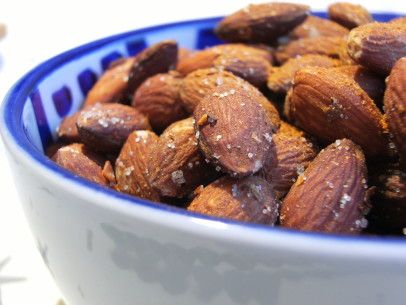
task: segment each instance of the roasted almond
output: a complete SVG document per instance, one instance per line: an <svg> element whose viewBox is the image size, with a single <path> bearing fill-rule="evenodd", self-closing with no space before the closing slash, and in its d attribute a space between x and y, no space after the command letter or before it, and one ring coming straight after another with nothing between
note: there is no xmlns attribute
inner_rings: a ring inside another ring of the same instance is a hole
<svg viewBox="0 0 406 305"><path fill-rule="evenodd" d="M255 86L260 87L266 83L268 72L271 66L272 57L270 51L266 49L257 47L249 46L241 44L226 44L207 49L196 53L190 56L178 65L178 71L185 75L199 69L214 67L219 69L228 71L246 80Z"/></svg>
<svg viewBox="0 0 406 305"><path fill-rule="evenodd" d="M397 61L388 78L384 99L385 112L391 133L393 134L393 140L397 148L403 168L406 169L406 96L406 58L402 58Z"/></svg>
<svg viewBox="0 0 406 305"><path fill-rule="evenodd" d="M149 172L149 180L151 185L161 196L170 197L177 197L179 198L188 196L198 185L205 184L215 179L217 175L214 170L205 161L203 157L199 152L192 118L188 118L174 123L167 128L161 135L156 143L151 148L148 164Z"/></svg>
<svg viewBox="0 0 406 305"><path fill-rule="evenodd" d="M77 119L80 115L80 111L77 112L71 115L64 117L59 126L57 129L57 133L58 139L59 139L68 143L80 142L80 139L76 124Z"/></svg>
<svg viewBox="0 0 406 305"><path fill-rule="evenodd" d="M217 87L225 84L229 85L233 85L244 90L248 90L257 96L259 102L268 114L272 122L278 126L279 126L279 115L277 110L271 102L267 100L265 96L249 83L229 72L212 68L204 69L197 70L187 75L184 79L180 87L180 97L186 109L191 113L204 97L209 92Z"/></svg>
<svg viewBox="0 0 406 305"><path fill-rule="evenodd" d="M360 87L364 90L377 105L381 105L382 103L383 96L385 89L385 84L384 80L381 76L374 73L364 67L360 65L344 65L331 69L337 72L342 73L355 80Z"/></svg>
<svg viewBox="0 0 406 305"><path fill-rule="evenodd" d="M278 217L278 209L279 205L276 199L272 188L266 181L259 177L251 176L241 179L236 179L229 177L223 177L210 184L200 191L196 198L192 202L187 209L191 211L211 216L225 218L239 221L270 225L274 225Z"/></svg>
<svg viewBox="0 0 406 305"><path fill-rule="evenodd" d="M344 37L350 33L348 29L333 21L315 16L308 16L305 21L296 27L288 36L292 39L297 39L317 37L323 36L324 37L333 37L340 36Z"/></svg>
<svg viewBox="0 0 406 305"><path fill-rule="evenodd" d="M131 132L135 130L151 129L147 118L137 110L132 107L115 103L111 104L101 104L81 111L76 123L81 141L94 150L100 152L114 152L119 151Z"/></svg>
<svg viewBox="0 0 406 305"><path fill-rule="evenodd" d="M305 136L305 134L294 127L286 123L282 123L278 132L272 137L275 144L275 156L270 158L271 162L266 162L259 174L268 181L273 187L276 197L280 199L284 197L299 175L302 174L312 160L316 157L318 150L312 141Z"/></svg>
<svg viewBox="0 0 406 305"><path fill-rule="evenodd" d="M166 40L155 44L147 48L137 55L135 61L132 66L129 74L127 92L131 96L139 86L148 78L159 73L165 73L176 67L178 55L178 46L176 41L172 40Z"/></svg>
<svg viewBox="0 0 406 305"><path fill-rule="evenodd" d="M275 40L279 37L287 33L304 20L309 13L309 6L289 3L275 3L252 4L224 18L217 26L215 30L217 35L223 40L235 42L256 42L269 43Z"/></svg>
<svg viewBox="0 0 406 305"><path fill-rule="evenodd" d="M94 105L98 103L102 104L116 102L125 99L127 92L128 82L131 69L135 62L135 57L131 57L124 60L118 62L110 68L104 72L92 88L88 93L84 102L84 107Z"/></svg>
<svg viewBox="0 0 406 305"><path fill-rule="evenodd" d="M194 113L195 127L198 138L199 146L208 160L219 170L227 172L235 176L246 176L260 170L264 164L268 156L274 148L272 140L272 134L276 131L277 127L269 118L265 110L258 102L258 96L247 90L242 89L232 85L223 85L216 88L207 94L196 107Z"/></svg>
<svg viewBox="0 0 406 305"><path fill-rule="evenodd" d="M406 25L401 23L380 23L376 22L363 25L356 28L351 31L348 38L347 45L348 54L358 63L376 72L387 76L398 59L406 56Z"/></svg>
<svg viewBox="0 0 406 305"><path fill-rule="evenodd" d="M329 6L328 10L328 14L330 19L347 28L351 29L374 21L371 15L366 8L360 5L350 3L346 2L338 2Z"/></svg>
<svg viewBox="0 0 406 305"><path fill-rule="evenodd" d="M68 145L60 148L53 157L53 160L59 165L78 176L99 184L105 186L109 186L109 182L104 176L102 172L103 170L104 158L85 147L84 144L73 143L73 144Z"/></svg>
<svg viewBox="0 0 406 305"><path fill-rule="evenodd" d="M338 58L341 51L341 47L345 40L342 36L336 36L334 37L319 37L305 38L292 41L285 45L280 46L275 53L275 58L279 64L282 64L288 60L288 59L303 55L310 54L316 54L328 56L334 58Z"/></svg>
<svg viewBox="0 0 406 305"><path fill-rule="evenodd" d="M309 55L299 56L295 58L292 58L285 62L282 66L278 67L272 67L270 71L267 83L269 89L274 92L279 93L286 93L292 86L293 79L295 72L301 68L314 66L319 67L334 67L340 65L339 61L326 56L314 54L307 54Z"/></svg>
<svg viewBox="0 0 406 305"><path fill-rule="evenodd" d="M102 171L102 175L104 176L109 183L110 187L116 188L115 187L117 182L116 179L113 167L110 161L111 160L106 160L103 167Z"/></svg>
<svg viewBox="0 0 406 305"><path fill-rule="evenodd" d="M160 200L158 193L150 186L148 177L149 175L148 163L151 147L158 142L158 136L151 131L139 130L131 133L124 144L118 157L115 164L115 174L117 181L117 189L122 192L149 200L156 201Z"/></svg>
<svg viewBox="0 0 406 305"><path fill-rule="evenodd" d="M332 73L331 69L311 67L299 70L295 74L293 90L289 100L289 115L302 129L327 144L339 138L349 138L362 147L367 155L371 156L382 155L388 153L388 137L387 126L383 115L365 91L351 78L341 73Z"/></svg>
<svg viewBox="0 0 406 305"><path fill-rule="evenodd" d="M337 141L321 151L308 167L299 177L285 198L282 204L280 220L282 226L307 231L313 231L333 233L356 234L366 227L368 223L364 216L367 212L369 207L367 200L366 168L364 156L361 148L348 139L337 140Z"/></svg>
<svg viewBox="0 0 406 305"><path fill-rule="evenodd" d="M179 90L182 79L178 73L171 71L173 72L159 74L152 76L139 86L133 97L132 106L140 112L147 116L152 127L156 132L161 132L172 123L187 117L187 113L183 106L180 97Z"/></svg>

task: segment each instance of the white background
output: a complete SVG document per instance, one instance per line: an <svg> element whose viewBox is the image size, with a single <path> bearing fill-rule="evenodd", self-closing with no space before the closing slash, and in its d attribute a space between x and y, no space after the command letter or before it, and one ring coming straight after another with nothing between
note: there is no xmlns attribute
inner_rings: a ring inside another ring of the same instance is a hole
<svg viewBox="0 0 406 305"><path fill-rule="evenodd" d="M44 0L0 0L0 22L7 23L8 33L4 40L0 42L0 101L12 84L29 69L50 56L97 38L149 25L187 19L228 14L250 3L257 3L263 1L223 0L180 1L176 0L89 1L83 0L60 1ZM55 305L61 296L42 262L23 215L5 157L3 144L0 140L0 305ZM362 3L373 11L397 11L406 13L406 0L368 1L362 0L355 2ZM294 1L310 4L313 9L324 9L330 1Z"/></svg>

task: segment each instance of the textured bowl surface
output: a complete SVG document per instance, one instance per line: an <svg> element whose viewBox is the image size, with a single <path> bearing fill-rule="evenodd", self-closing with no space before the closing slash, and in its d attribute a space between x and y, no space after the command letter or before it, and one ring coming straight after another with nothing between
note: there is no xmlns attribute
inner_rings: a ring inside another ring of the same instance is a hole
<svg viewBox="0 0 406 305"><path fill-rule="evenodd" d="M212 218L193 214L184 210L131 197L94 184L61 169L43 155L44 148L55 139L56 129L63 117L77 111L86 94L111 61L123 56L133 55L147 46L164 39L176 39L182 47L198 49L220 43L211 30L219 18L213 18L152 27L130 32L99 40L61 54L43 63L25 75L10 91L1 108L0 129L6 148L17 188L28 220L44 260L69 303L74 305L179 304L193 304L328 305L404 305L403 291L406 287L406 242L401 238L351 237L306 233ZM392 14L376 14L375 19L383 21L397 17Z"/></svg>

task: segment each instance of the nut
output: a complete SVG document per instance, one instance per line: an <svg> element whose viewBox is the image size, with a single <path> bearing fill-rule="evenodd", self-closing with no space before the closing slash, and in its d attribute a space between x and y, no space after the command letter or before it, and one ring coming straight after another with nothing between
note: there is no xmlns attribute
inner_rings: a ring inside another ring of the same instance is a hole
<svg viewBox="0 0 406 305"><path fill-rule="evenodd" d="M78 176L79 176L88 180L104 186L109 186L109 182L104 176L102 172L103 170L104 158L91 151L82 144L74 143L60 148L53 157L53 160L59 165Z"/></svg>
<svg viewBox="0 0 406 305"><path fill-rule="evenodd" d="M406 169L406 145L405 141L406 137L406 58L402 58L396 63L389 76L387 81L387 85L384 98L385 113L389 124L389 129L393 135L393 140L395 143L398 150L401 162L404 169Z"/></svg>
<svg viewBox="0 0 406 305"><path fill-rule="evenodd" d="M81 141L89 147L96 151L103 152L114 152L119 151L129 135L132 131L136 130L151 129L147 118L142 114L132 107L115 103L111 104L101 104L81 111L76 123Z"/></svg>
<svg viewBox="0 0 406 305"><path fill-rule="evenodd" d="M272 140L272 135L277 128L268 117L265 110L261 107L258 101L258 96L247 90L231 85L223 85L216 88L205 96L194 110L195 127L198 138L199 146L208 160L221 170L229 173L235 176L247 176L260 170L265 162L267 157L274 148Z"/></svg>
<svg viewBox="0 0 406 305"><path fill-rule="evenodd" d="M285 3L265 3L261 4L252 4L226 17L217 25L216 34L223 40L235 42L256 42L269 43L275 40L279 37L287 33L304 20L307 16L309 12L309 7L304 5Z"/></svg>
<svg viewBox="0 0 406 305"><path fill-rule="evenodd" d="M189 195L198 185L205 184L213 180L217 176L211 168L207 164L198 149L192 117L176 122L168 127L159 138L159 139L151 148L148 164L150 185L162 196L169 197L176 197L180 198Z"/></svg>
<svg viewBox="0 0 406 305"><path fill-rule="evenodd" d="M350 3L346 2L338 2L329 6L328 11L329 18L338 23L350 29L369 23L374 21L371 15L366 8L360 5Z"/></svg>
<svg viewBox="0 0 406 305"><path fill-rule="evenodd" d="M76 124L76 122L80 114L80 111L77 112L69 116L64 117L57 130L57 134L59 139L62 141L69 143L80 142L80 139Z"/></svg>
<svg viewBox="0 0 406 305"><path fill-rule="evenodd" d="M140 112L147 116L152 127L156 132L161 132L171 124L179 120L186 118L187 114L180 99L179 90L182 79L177 72L171 71L173 72L162 74L157 74L147 79L135 92L132 102L132 106Z"/></svg>
<svg viewBox="0 0 406 305"><path fill-rule="evenodd" d="M310 54L316 54L328 56L334 58L338 58L341 51L342 44L346 41L342 36L335 36L333 37L317 37L305 38L297 40L294 40L285 45L280 46L275 53L275 58L279 64L282 64L288 60L288 59L303 55Z"/></svg>
<svg viewBox="0 0 406 305"><path fill-rule="evenodd" d="M251 176L241 179L236 179L229 177L223 177L210 184L200 191L196 198L192 202L187 209L191 211L217 217L226 218L246 222L250 222L269 225L274 225L277 220L279 204L275 197L271 187L266 181L259 177Z"/></svg>
<svg viewBox="0 0 406 305"><path fill-rule="evenodd" d="M303 130L316 137L326 143L345 137L351 139L363 148L367 155L373 156L386 154L388 149L388 135L386 123L382 114L371 99L354 80L341 73L331 73L331 69L311 67L300 70L295 74L293 90L289 100L289 117L295 120Z"/></svg>
<svg viewBox="0 0 406 305"><path fill-rule="evenodd" d="M158 142L158 136L151 131L139 130L131 133L124 144L115 164L115 173L117 181L117 190L126 193L146 199L154 201L159 201L160 199L158 193L153 190L149 183L148 159L150 155L151 147Z"/></svg>
<svg viewBox="0 0 406 305"><path fill-rule="evenodd" d="M396 62L399 59L406 56L406 25L399 23L380 23L376 22L363 25L356 28L351 31L348 38L347 45L348 54L358 63L374 71L383 75L388 75Z"/></svg>
<svg viewBox="0 0 406 305"><path fill-rule="evenodd" d="M316 157L318 150L314 143L305 136L304 133L292 126L286 123L282 123L278 132L272 137L275 144L275 156L271 159L274 161L265 163L264 168L260 171L260 175L266 179L273 187L276 196L279 200L284 197L299 175L302 174L312 160Z"/></svg>
<svg viewBox="0 0 406 305"><path fill-rule="evenodd" d="M340 65L339 61L326 56L314 54L307 54L309 55L299 56L295 58L292 58L285 62L282 66L278 67L273 67L271 68L267 83L269 89L276 93L286 93L292 86L293 79L295 72L301 68L314 66L319 67L334 67Z"/></svg>
<svg viewBox="0 0 406 305"><path fill-rule="evenodd" d="M340 36L344 37L348 35L349 30L337 23L333 21L325 19L315 16L308 16L305 21L296 27L288 36L292 39L297 39L317 37L323 36L324 37L331 37Z"/></svg>
<svg viewBox="0 0 406 305"><path fill-rule="evenodd" d="M314 231L334 233L357 233L366 227L368 223L364 216L369 208L367 199L366 170L365 160L361 148L348 139L341 139L330 145L319 154L299 177L285 198L282 204L280 220L282 226L307 231Z"/></svg>

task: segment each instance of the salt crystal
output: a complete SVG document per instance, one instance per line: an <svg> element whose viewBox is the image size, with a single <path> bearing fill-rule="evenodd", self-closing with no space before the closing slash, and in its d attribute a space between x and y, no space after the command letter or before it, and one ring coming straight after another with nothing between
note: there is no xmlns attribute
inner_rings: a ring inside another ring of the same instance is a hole
<svg viewBox="0 0 406 305"><path fill-rule="evenodd" d="M171 173L171 178L173 182L174 183L180 185L185 183L186 181L184 177L183 172L182 170L177 170Z"/></svg>

